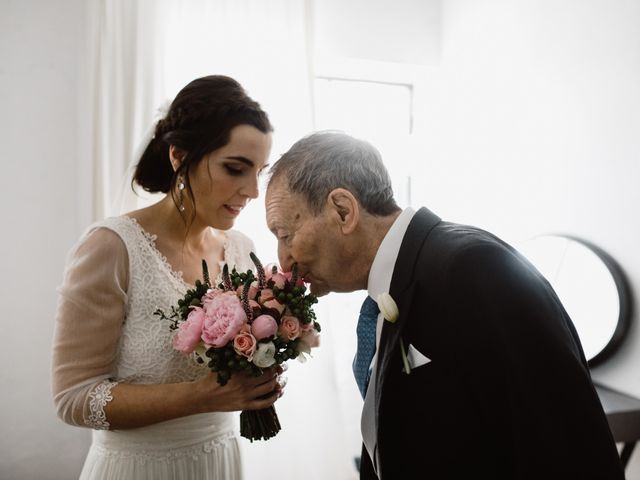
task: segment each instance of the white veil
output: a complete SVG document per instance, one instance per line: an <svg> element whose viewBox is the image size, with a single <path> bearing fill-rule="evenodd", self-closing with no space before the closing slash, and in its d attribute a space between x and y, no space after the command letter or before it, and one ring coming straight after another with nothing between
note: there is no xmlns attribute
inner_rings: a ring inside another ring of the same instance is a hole
<svg viewBox="0 0 640 480"><path fill-rule="evenodd" d="M126 169L123 173L122 180L117 192L111 203L110 214L116 216L147 206L161 199L164 194L152 194L145 191L137 185L132 182L137 164L145 149L153 137L156 125L158 121L166 116L169 110L172 101L168 99L161 103L144 134L132 153Z"/></svg>

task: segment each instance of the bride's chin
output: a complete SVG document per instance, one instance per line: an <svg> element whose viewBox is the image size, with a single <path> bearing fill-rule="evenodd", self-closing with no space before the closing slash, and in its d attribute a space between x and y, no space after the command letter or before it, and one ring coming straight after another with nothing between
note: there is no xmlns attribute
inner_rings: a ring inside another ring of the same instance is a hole
<svg viewBox="0 0 640 480"><path fill-rule="evenodd" d="M232 219L216 216L214 217L210 217L206 219L203 219L205 224L214 229L223 231L233 228L236 219Z"/></svg>

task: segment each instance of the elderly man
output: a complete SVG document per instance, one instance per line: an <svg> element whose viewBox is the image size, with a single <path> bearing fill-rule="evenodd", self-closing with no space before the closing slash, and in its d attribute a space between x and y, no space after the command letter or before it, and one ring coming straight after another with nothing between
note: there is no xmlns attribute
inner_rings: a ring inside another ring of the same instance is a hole
<svg viewBox="0 0 640 480"><path fill-rule="evenodd" d="M361 475L363 479L565 479L624 479L623 473L612 436L591 379L576 331L555 293L539 272L511 247L493 235L477 228L445 222L426 208L401 210L394 201L390 179L378 153L371 145L340 133L320 132L300 140L273 166L266 196L267 224L278 240L278 257L285 270L295 262L316 295L365 289L369 292L358 321L358 351L354 360L354 373L364 399L362 420L363 444Z"/></svg>

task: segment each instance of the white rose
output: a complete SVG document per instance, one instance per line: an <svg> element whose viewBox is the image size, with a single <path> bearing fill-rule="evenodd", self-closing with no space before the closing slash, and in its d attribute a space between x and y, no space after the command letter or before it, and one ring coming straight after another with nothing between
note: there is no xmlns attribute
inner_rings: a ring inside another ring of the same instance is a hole
<svg viewBox="0 0 640 480"><path fill-rule="evenodd" d="M274 354L276 350L275 346L273 342L268 342L264 343L258 343L257 348L253 356L253 363L257 366L261 368L267 368L272 366L275 362Z"/></svg>
<svg viewBox="0 0 640 480"><path fill-rule="evenodd" d="M202 364L206 364L209 360L207 356L206 355L206 351L209 349L201 342L200 342L193 352L197 363Z"/></svg>

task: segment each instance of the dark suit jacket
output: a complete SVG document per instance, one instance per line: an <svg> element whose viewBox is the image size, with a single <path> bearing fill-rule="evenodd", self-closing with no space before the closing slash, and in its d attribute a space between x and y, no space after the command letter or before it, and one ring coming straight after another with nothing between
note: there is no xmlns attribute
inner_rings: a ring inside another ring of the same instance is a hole
<svg viewBox="0 0 640 480"><path fill-rule="evenodd" d="M593 479L614 480L625 478L602 407L592 384L578 337L571 321L554 292L542 275L510 246L489 233L476 228L444 222L424 207L417 212L406 231L393 274L390 291L401 313L396 323L384 322L379 349L376 385L377 462L380 479L474 479L503 480ZM401 338L432 360L408 374L403 373L399 342ZM375 479L370 458L363 448L361 479Z"/></svg>

